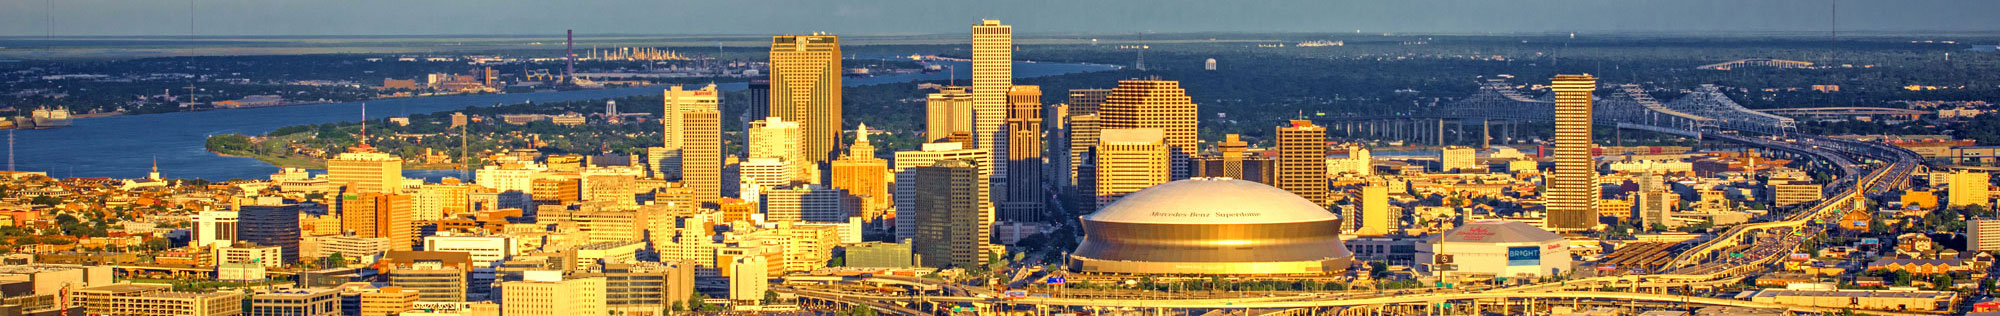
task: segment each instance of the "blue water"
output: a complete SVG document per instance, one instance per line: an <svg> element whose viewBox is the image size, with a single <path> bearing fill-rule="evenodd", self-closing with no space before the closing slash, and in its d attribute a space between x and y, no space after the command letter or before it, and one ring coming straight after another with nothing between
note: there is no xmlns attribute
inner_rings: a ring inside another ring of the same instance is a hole
<svg viewBox="0 0 2000 316"><path fill-rule="evenodd" d="M46 172L56 177L144 178L156 157L163 176L170 178L196 178L214 180L265 178L279 169L256 159L218 156L205 150L205 139L212 135L234 133L257 135L285 126L353 121L361 116L360 103L334 103L313 105L104 117L75 120L70 128L14 131L13 160L16 170ZM630 88L394 99L369 101L369 119L458 110L470 106L490 106L497 103L548 102L596 99L661 93L661 87ZM1116 69L1112 65L1016 62L1013 69L1016 78L1025 78ZM907 74L845 79L845 85L851 86L947 79L952 76L948 72ZM433 179L443 176L457 176L460 172L449 170L406 170L408 177ZM940 62L951 65L958 78L970 78L970 66L965 62ZM718 84L720 89L733 91L747 88L746 82Z"/></svg>

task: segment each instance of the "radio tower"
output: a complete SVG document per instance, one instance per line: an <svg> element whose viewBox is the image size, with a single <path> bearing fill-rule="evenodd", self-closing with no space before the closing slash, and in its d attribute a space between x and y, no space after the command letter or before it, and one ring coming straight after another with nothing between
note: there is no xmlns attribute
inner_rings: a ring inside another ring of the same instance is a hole
<svg viewBox="0 0 2000 316"><path fill-rule="evenodd" d="M565 52L566 58L565 81L573 84L574 66L573 39L573 30L566 30L566 47Z"/></svg>

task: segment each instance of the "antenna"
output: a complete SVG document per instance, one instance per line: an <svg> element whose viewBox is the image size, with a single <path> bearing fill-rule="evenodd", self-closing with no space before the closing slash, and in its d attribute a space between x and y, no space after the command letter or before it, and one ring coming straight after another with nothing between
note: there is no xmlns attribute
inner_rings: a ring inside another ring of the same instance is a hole
<svg viewBox="0 0 2000 316"><path fill-rule="evenodd" d="M196 21L195 12L195 4L194 0L189 0L188 5L189 29L188 36L192 39L195 35L195 19Z"/></svg>
<svg viewBox="0 0 2000 316"><path fill-rule="evenodd" d="M15 129L8 129L8 171L15 171L14 149L15 137Z"/></svg>
<svg viewBox="0 0 2000 316"><path fill-rule="evenodd" d="M362 101L361 106L361 114L360 129L361 139L358 141L360 145L365 147L367 143L367 133L366 129L368 122L367 110L366 103Z"/></svg>

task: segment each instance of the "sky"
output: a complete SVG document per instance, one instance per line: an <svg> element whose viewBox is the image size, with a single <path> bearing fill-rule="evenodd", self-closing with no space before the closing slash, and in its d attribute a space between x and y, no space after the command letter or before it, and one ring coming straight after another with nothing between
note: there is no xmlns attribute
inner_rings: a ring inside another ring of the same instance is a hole
<svg viewBox="0 0 2000 316"><path fill-rule="evenodd" d="M1840 30L1849 32L2000 31L2000 1L1984 0L1277 0L1065 0L973 1L949 0L189 0L0 0L0 36L95 36L150 35L183 36L191 33L203 36L271 35L548 35L574 28L580 34L771 34L821 31L849 35L946 34L966 33L977 20L997 18L1015 27L1017 33L1087 33L1094 34L1214 32L1388 32L1405 33L1826 32L1837 1Z"/></svg>

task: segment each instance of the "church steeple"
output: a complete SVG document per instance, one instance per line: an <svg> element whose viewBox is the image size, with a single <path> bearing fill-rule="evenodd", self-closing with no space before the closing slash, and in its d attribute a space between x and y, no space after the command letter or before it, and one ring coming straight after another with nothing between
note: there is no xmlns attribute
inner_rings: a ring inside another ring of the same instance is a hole
<svg viewBox="0 0 2000 316"><path fill-rule="evenodd" d="M158 168L157 157L154 157L153 160L151 170L148 175L147 179L157 181L161 180L162 178Z"/></svg>

